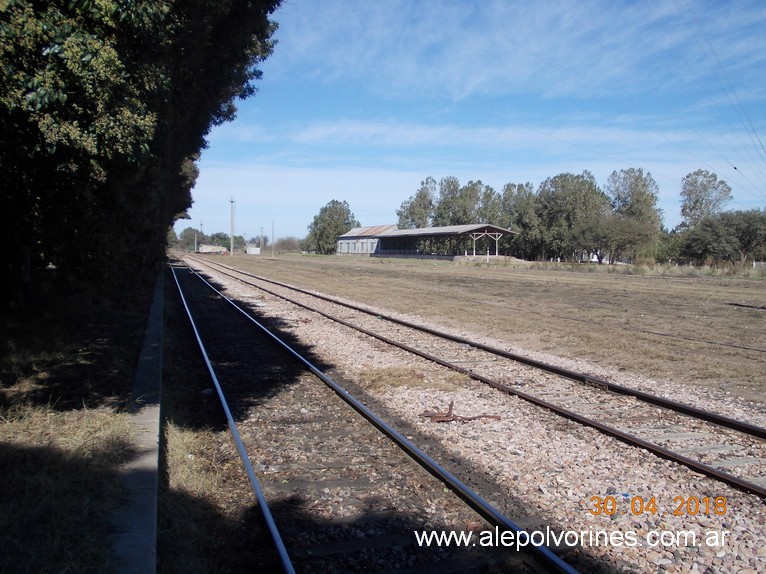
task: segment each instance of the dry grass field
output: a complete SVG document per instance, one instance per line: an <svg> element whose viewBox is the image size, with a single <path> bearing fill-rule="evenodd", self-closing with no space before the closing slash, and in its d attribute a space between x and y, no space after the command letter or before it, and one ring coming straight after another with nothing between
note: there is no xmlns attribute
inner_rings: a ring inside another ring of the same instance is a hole
<svg viewBox="0 0 766 574"><path fill-rule="evenodd" d="M705 276L688 270L636 273L630 269L583 266L544 266L526 263L497 264L334 256L281 255L276 257L242 256L214 260L284 282L377 307L407 314L469 334L490 337L518 347L566 358L581 359L592 365L658 380L675 381L723 389L748 400L766 402L766 277Z"/></svg>
<svg viewBox="0 0 766 574"><path fill-rule="evenodd" d="M766 277L711 277L682 270L671 273L650 270L638 275L631 269L559 266L555 268L521 263L494 265L435 261L281 255L274 258L257 256L211 257L215 261L240 267L253 273L448 327L468 336L485 336L522 349L582 360L583 364L664 382L680 382L725 391L766 405ZM5 495L0 497L0 572L109 572L104 539L109 513L116 503L115 466L131 456L122 411L131 391L133 373L146 319L144 307L120 311L92 305L86 297L53 302L2 322L0 334L0 469L5 477ZM243 524L250 524L227 488L219 493L217 485L231 474L209 450L230 440L225 432L211 434L200 417L199 392L208 379L186 350L194 343L180 339L188 329L170 285L166 285L166 355L173 369L166 369L166 413L177 427L168 428L166 460L168 480L161 502L160 572L209 571L204 565L223 556L241 557L246 548L220 548L220 539L238 541ZM170 548L178 549L185 560L197 560L203 566L180 569ZM192 453L203 468L189 480L183 473ZM206 540L188 526L199 523L210 536ZM203 477L214 486L201 486ZM212 401L207 409L219 412Z"/></svg>

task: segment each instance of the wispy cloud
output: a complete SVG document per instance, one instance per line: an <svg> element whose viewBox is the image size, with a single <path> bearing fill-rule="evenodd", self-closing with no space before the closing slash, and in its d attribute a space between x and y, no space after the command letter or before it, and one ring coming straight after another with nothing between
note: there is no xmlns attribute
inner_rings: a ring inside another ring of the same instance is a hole
<svg viewBox="0 0 766 574"><path fill-rule="evenodd" d="M547 97L588 97L611 94L617 86L622 94L681 88L688 75L681 65L687 59L705 79L712 73L704 60L708 56L736 69L738 59L758 53L752 45L740 46L731 32L737 18L747 17L755 25L766 23L764 8L748 3L746 15L735 9L707 8L715 11L703 21L696 2L675 3L527 2L311 2L312 10L302 1L289 2L287 7L295 17L290 19L288 33L293 42L284 56L288 62L314 62L311 81L336 81L342 77L364 78L377 93L405 99L413 93L460 100L473 95L533 93Z"/></svg>
<svg viewBox="0 0 766 574"><path fill-rule="evenodd" d="M602 184L613 170L636 166L652 173L659 184L668 226L677 218L679 182L683 176L699 168L713 170L734 186L735 198L743 205L763 205L766 163L752 140L753 127L760 135L766 128L766 33L766 5L759 0L685 0L617 2L602 0L487 1L451 0L360 2L353 0L287 0L274 17L280 24L276 52L263 66L265 74L258 96L242 105L237 122L214 129L202 161L193 214L220 212L226 228L227 199L237 195L242 219L252 207L250 219L283 221L282 234L302 235L319 208L331 199L347 200L364 224L390 223L399 204L415 192L422 178L454 175L462 180L479 179L499 190L505 183L529 181L535 185L557 173L591 171Z"/></svg>

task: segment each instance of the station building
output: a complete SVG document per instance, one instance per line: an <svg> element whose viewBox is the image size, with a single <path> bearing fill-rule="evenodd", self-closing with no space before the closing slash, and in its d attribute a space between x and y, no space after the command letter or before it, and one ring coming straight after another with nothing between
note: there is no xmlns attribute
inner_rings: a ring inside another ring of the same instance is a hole
<svg viewBox="0 0 766 574"><path fill-rule="evenodd" d="M511 230L488 224L470 224L450 226L409 229L400 229L395 225L386 225L354 228L338 238L335 253L343 255L349 254L394 257L428 257L441 258L474 257L486 255L499 256L499 242L503 237L516 234Z"/></svg>
<svg viewBox="0 0 766 574"><path fill-rule="evenodd" d="M378 252L380 238L393 231L398 229L397 225L381 225L377 226L359 227L352 229L338 238L336 246L336 254L371 255Z"/></svg>

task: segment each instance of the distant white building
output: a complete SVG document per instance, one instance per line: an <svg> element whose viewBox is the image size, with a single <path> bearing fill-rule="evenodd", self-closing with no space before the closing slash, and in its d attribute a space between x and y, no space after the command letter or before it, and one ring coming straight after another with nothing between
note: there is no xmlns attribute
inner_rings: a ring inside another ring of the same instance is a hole
<svg viewBox="0 0 766 574"><path fill-rule="evenodd" d="M227 248L223 246L212 245L200 244L197 251L199 253L225 254L228 254L229 252Z"/></svg>
<svg viewBox="0 0 766 574"><path fill-rule="evenodd" d="M245 246L245 251L247 255L260 255L261 253L261 247L256 245L251 245L249 244Z"/></svg>

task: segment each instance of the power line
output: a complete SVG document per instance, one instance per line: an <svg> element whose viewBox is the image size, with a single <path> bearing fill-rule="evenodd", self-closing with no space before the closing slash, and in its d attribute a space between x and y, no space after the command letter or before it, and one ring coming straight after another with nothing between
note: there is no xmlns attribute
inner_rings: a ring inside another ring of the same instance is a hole
<svg viewBox="0 0 766 574"><path fill-rule="evenodd" d="M714 150L723 161L731 167L734 176L743 178L752 189L750 191L756 195L763 195L763 192L759 191L757 183L755 183L727 157L723 154L716 144L710 141L705 134L688 121L686 114L679 114L678 119L684 122L686 126L699 136L710 149ZM705 82L687 57L684 51L679 48L677 40L663 27L663 32L668 40L673 46L688 69L694 76L697 81L697 85L703 90L712 104L718 112L719 116L725 119L726 117L718 102L709 89L707 82ZM723 139L728 142L728 135L721 129L720 125L715 124L715 128ZM732 133L737 133L733 126L729 124ZM737 135L740 146L745 146ZM679 18L683 16L675 8ZM694 34L687 22L686 27ZM695 40L699 46L699 40L695 37ZM699 51L704 51L701 45Z"/></svg>
<svg viewBox="0 0 766 574"><path fill-rule="evenodd" d="M712 54L721 73L736 101L737 105L732 102L727 91L723 81L719 78L719 82L727 95L732 106L735 110L746 131L750 137L752 143L760 155L762 160L766 160L763 152L766 152L762 143L749 116L738 95L736 90L729 77L718 55L718 53L708 36L704 31L701 19L697 18L696 23L701 33L700 36L705 39ZM708 62L712 70L715 72L715 68ZM740 109L745 119L739 114Z"/></svg>
<svg viewBox="0 0 766 574"><path fill-rule="evenodd" d="M753 134L757 135L747 113L737 95L733 85L727 75L712 43L702 27L700 16L696 16L696 30L684 16L684 12L692 12L693 8L687 4L688 10L682 11L676 6L676 12L694 38L697 45L707 64L721 88L729 103L734 110L740 122L760 155L760 150L753 138ZM761 169L760 164L752 155L751 149L740 138L738 132L731 124L727 122L739 144L751 161L746 164L751 165L758 174L766 186L766 175ZM750 179L727 158L726 162L752 185L756 194L766 197ZM726 115L718 104L715 98L711 94L710 99L718 110L721 118L725 119ZM710 94L706 84L697 74L693 67L687 64L699 81L700 85ZM709 52L715 57L718 67L725 78L725 83L711 61ZM703 44L701 38L706 39L707 49ZM732 92L739 106L732 100ZM747 121L742 119L743 113Z"/></svg>

